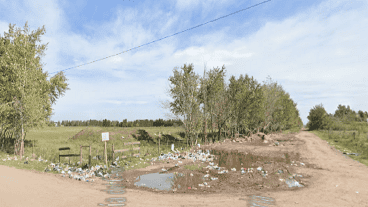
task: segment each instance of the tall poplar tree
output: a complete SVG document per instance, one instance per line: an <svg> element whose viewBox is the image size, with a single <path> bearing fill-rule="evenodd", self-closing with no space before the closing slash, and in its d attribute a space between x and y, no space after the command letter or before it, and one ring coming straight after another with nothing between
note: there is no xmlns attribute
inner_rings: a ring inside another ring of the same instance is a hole
<svg viewBox="0 0 368 207"><path fill-rule="evenodd" d="M56 100L60 96L68 89L65 77L62 72L58 73L47 82L48 72L44 73L42 69L43 65L41 62L41 58L44 54L47 44L40 45L36 45L36 42L40 42L40 36L45 33L45 27L29 34L28 24L27 21L22 31L19 27L14 30L14 25L9 24L9 33L4 32L4 37L0 37L0 69L1 67L0 76L0 99L1 107L0 112L2 119L2 123L11 128L21 128L21 144L19 154L22 158L24 151L24 142L26 131L33 128L45 127L49 123L52 112L51 106Z"/></svg>
<svg viewBox="0 0 368 207"><path fill-rule="evenodd" d="M194 71L193 64L188 65L188 67L185 63L183 68L182 66L180 71L175 67L173 71L174 75L169 77L169 80L171 84L169 92L170 96L175 100L169 104L171 112L179 119L183 122L183 126L185 130L187 138L193 143L197 135L197 131L200 127L202 121L201 116L199 109L199 103L198 98L199 88L198 90L199 82L199 77Z"/></svg>

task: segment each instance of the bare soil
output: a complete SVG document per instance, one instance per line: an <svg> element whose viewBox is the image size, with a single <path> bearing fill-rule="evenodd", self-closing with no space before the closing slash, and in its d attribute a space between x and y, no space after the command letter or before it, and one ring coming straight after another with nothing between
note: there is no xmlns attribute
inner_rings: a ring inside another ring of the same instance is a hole
<svg viewBox="0 0 368 207"><path fill-rule="evenodd" d="M121 195L112 195L105 192L107 182L98 178L92 183L78 181L52 174L0 166L0 206L95 206L99 203L105 203L105 198L118 197L123 197L127 198L126 206L179 206L183 207L196 206L251 206L250 196L255 195L269 198L274 200L265 204L256 203L265 206L368 206L368 167L351 159L346 157L312 133L303 130L298 133L271 136L267 144L256 138L251 141L241 143L229 141L219 144L203 146L203 150L209 149L216 153L217 160L213 161L220 167L226 167L228 173L218 175L217 170L211 170L204 168L192 171L184 168L183 165L192 165L193 161L185 159L180 163L171 159L170 163L157 161L151 166L141 169L124 171L122 174L125 193ZM136 178L144 174L162 172L162 167L172 172L184 173L185 177L179 177L174 184L175 191L161 191L148 188L135 186ZM290 188L279 179L285 179L295 174L302 175L302 177L294 176L296 180L305 187ZM247 168L253 168L253 173L240 174L240 167ZM218 180L202 180L205 174L218 178ZM261 166L268 173L265 177L256 169ZM197 160L194 164L205 168L208 164ZM202 187L197 185L206 181L210 187ZM270 143L279 140L279 146L275 146ZM283 170L283 174L277 174L278 170ZM237 171L230 171L234 167Z"/></svg>

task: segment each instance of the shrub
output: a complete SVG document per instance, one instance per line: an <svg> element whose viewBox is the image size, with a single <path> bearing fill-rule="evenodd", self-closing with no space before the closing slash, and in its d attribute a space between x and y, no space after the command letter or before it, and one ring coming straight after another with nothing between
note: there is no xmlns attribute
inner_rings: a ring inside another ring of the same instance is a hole
<svg viewBox="0 0 368 207"><path fill-rule="evenodd" d="M309 129L309 130L328 129L333 125L333 122L330 117L329 117L322 104L316 106L310 110L309 115L307 118L309 119L307 126Z"/></svg>

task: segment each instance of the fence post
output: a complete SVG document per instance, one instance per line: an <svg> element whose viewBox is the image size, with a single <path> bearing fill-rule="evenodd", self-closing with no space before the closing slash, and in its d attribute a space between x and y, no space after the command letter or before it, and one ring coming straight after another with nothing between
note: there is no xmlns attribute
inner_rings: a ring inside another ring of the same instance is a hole
<svg viewBox="0 0 368 207"><path fill-rule="evenodd" d="M80 144L80 165L82 165L82 146Z"/></svg>
<svg viewBox="0 0 368 207"><path fill-rule="evenodd" d="M98 149L96 149L96 152L97 156L96 155L97 160L99 160L98 157Z"/></svg>
<svg viewBox="0 0 368 207"><path fill-rule="evenodd" d="M113 156L113 162L114 160L114 144L112 144L112 156L113 154L112 158Z"/></svg>
<svg viewBox="0 0 368 207"><path fill-rule="evenodd" d="M90 150L89 151L89 167L91 167L91 144L89 147Z"/></svg>
<svg viewBox="0 0 368 207"><path fill-rule="evenodd" d="M104 149L105 153L105 162L108 168L107 159L107 151L106 146L107 142L106 144L107 141L103 141L105 142L105 151Z"/></svg>

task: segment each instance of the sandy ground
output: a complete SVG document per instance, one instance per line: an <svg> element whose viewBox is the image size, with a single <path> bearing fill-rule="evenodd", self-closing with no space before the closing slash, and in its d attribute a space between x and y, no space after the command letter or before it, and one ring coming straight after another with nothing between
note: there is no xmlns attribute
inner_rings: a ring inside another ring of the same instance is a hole
<svg viewBox="0 0 368 207"><path fill-rule="evenodd" d="M224 148L236 148L240 151L252 150L267 153L267 151L280 151L299 152L302 159L318 167L314 168L297 168L298 173L309 176L308 187L281 191L258 191L251 194L235 193L197 194L185 194L152 192L135 188L125 188L125 193L121 195L112 195L105 192L107 182L96 178L94 183L83 182L61 177L57 175L12 168L0 165L0 207L7 207L26 206L30 207L49 206L61 207L70 206L80 207L85 206L96 206L100 203L107 203L104 199L115 197L123 197L127 198L126 206L158 206L162 207L169 206L191 207L198 206L250 206L246 198L250 195L258 195L275 199L275 205L264 204L264 206L360 206L368 206L368 167L351 159L346 157L322 140L313 134L305 131L293 135L299 144L295 145L287 145L280 147L254 147L235 144L224 144L215 147ZM164 163L138 170L141 172L165 167Z"/></svg>

